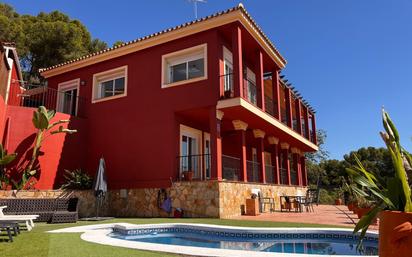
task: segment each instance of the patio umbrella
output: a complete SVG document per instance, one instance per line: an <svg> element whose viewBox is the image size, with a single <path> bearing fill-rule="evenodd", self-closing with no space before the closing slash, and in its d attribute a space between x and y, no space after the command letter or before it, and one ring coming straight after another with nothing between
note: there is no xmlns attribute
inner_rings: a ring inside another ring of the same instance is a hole
<svg viewBox="0 0 412 257"><path fill-rule="evenodd" d="M96 201L96 217L99 217L99 211L102 205L107 192L107 183L106 176L105 172L106 168L105 162L103 156L101 159L100 157L99 165L94 182L93 188L95 193Z"/></svg>

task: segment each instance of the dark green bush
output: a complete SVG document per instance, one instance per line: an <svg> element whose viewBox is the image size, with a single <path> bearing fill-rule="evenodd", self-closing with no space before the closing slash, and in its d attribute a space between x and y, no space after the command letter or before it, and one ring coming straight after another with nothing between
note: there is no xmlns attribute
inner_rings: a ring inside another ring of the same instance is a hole
<svg viewBox="0 0 412 257"><path fill-rule="evenodd" d="M77 169L72 171L68 170L65 170L65 173L64 177L66 181L61 187L63 189L76 189L83 190L90 189L92 188L93 180L86 172L80 169Z"/></svg>

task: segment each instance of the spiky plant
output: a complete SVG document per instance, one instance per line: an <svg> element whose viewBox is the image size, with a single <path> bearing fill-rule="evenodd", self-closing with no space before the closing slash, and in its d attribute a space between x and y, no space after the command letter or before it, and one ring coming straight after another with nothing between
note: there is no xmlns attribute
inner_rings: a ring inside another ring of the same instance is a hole
<svg viewBox="0 0 412 257"><path fill-rule="evenodd" d="M406 212L412 212L412 208L411 189L408 183L407 173L405 167L405 163L412 167L412 155L401 146L399 134L394 124L385 110L382 110L382 118L385 131L380 134L390 154L394 169L394 173L382 177L376 173L367 171L358 158L356 157L357 166L351 168L347 168L347 171L357 185L352 186L353 191L360 196L364 197L372 202L374 199L373 208L363 217L362 217L355 227L354 233L361 231L361 240L362 240L369 226L381 211L386 210Z"/></svg>
<svg viewBox="0 0 412 257"><path fill-rule="evenodd" d="M51 135L62 133L72 134L78 131L63 128L62 124L68 123L70 120L59 120L55 122L51 123L51 121L54 117L56 113L54 110L47 110L44 106L40 106L37 110L33 112L32 122L34 126L37 130L35 139L31 158L29 162L22 173L22 176L19 182L12 181L16 189L21 189L25 187L30 178L36 174L38 170L32 169L38 157L40 150L42 144L45 139L45 134L48 133Z"/></svg>

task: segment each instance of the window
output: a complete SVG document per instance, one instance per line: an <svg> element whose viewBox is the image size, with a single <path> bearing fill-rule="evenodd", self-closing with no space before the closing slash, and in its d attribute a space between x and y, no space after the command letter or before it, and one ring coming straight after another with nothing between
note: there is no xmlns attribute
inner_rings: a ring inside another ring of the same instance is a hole
<svg viewBox="0 0 412 257"><path fill-rule="evenodd" d="M122 67L106 71L100 73L94 74L93 79L94 80L93 87L93 102L95 102L112 99L124 96L126 96L127 90L127 65Z"/></svg>
<svg viewBox="0 0 412 257"><path fill-rule="evenodd" d="M58 84L57 101L57 111L71 115L77 115L79 100L78 93L79 91L80 79L76 79L74 80L68 81L61 83Z"/></svg>
<svg viewBox="0 0 412 257"><path fill-rule="evenodd" d="M162 82L162 87L168 87L196 81L208 78L207 77L207 70L206 66L207 63L206 58L207 52L206 44L198 46L176 52L162 56L163 73Z"/></svg>
<svg viewBox="0 0 412 257"><path fill-rule="evenodd" d="M224 65L224 91L227 92L231 92L234 90L233 87L233 60L232 53L225 47L223 47Z"/></svg>

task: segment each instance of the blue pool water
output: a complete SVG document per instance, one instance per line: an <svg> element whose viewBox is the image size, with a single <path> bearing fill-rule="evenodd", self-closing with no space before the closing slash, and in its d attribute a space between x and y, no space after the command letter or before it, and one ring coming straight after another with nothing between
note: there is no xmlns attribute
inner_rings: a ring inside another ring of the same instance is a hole
<svg viewBox="0 0 412 257"><path fill-rule="evenodd" d="M363 243L363 249L360 253L356 248L356 240L344 237L333 238L312 234L311 238L297 238L293 235L288 238L285 235L276 237L275 235L271 236L257 236L253 235L244 237L211 235L211 234L199 232L163 232L161 233L153 232L149 234L133 235L125 235L117 232L113 232L111 237L127 240L151 243L187 246L225 249L238 250L260 251L265 252L318 254L323 255L364 255L362 256L378 255L378 241L373 239L367 240Z"/></svg>

